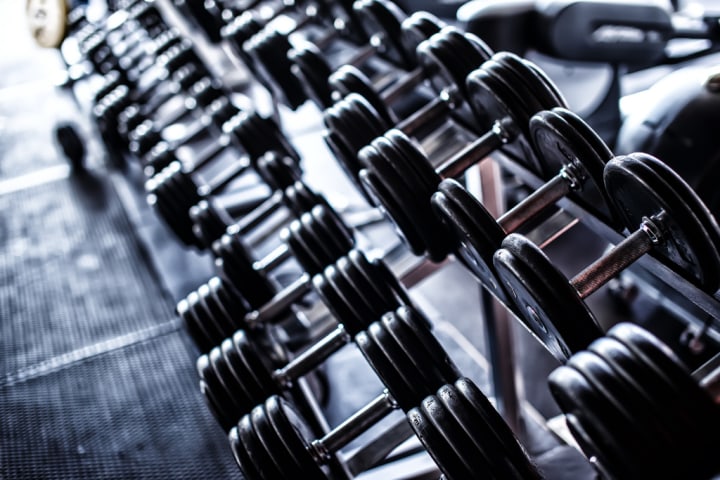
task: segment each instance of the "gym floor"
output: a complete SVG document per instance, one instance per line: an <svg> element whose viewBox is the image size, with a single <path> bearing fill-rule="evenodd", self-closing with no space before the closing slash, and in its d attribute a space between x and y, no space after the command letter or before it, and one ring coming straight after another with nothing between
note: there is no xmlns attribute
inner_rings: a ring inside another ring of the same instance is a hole
<svg viewBox="0 0 720 480"><path fill-rule="evenodd" d="M0 0L0 63L3 75L0 79L0 402L0 479L83 478L241 478L221 429L216 425L199 392L194 364L198 354L173 310L176 300L210 276L210 259L181 249L142 201L140 181L107 167L106 156L83 112L69 95L52 85L63 66L56 52L35 48L25 30L21 1ZM478 301L478 286L462 268L452 264L418 288L417 297L431 313L438 336L463 372L491 394ZM573 448L563 445L536 422L538 416L548 418L558 413L548 394L544 378L556 366L547 353L521 329L514 328L519 364L524 374L524 388L533 406L526 418L529 432L521 438L549 479L576 479L595 477L589 465ZM331 392L326 411L330 424L337 423L378 392L369 372L367 386L351 388L352 395L345 395L349 369L362 362L350 348L327 366ZM53 137L54 126L69 121L78 124L87 143L88 173L73 174ZM333 169L323 169L319 184L335 183ZM584 260L565 256L568 272Z"/></svg>

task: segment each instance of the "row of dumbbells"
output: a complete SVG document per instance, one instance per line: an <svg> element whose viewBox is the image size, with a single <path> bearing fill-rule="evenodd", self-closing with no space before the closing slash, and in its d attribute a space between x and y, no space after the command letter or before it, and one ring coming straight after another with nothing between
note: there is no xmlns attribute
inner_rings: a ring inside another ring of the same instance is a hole
<svg viewBox="0 0 720 480"><path fill-rule="evenodd" d="M497 293L563 363L572 354L578 354L551 378L558 398L575 387L607 395L608 388L595 381L598 373L575 360L590 343L602 335L582 299L652 248L667 257L678 270L710 292L717 290L717 225L690 189L660 162L640 154L616 158L581 120L564 108L562 98L537 68L508 54L493 54L485 46L478 67L442 89L427 116L409 115L415 125L439 110L450 113L463 104L475 117L461 117L481 136L456 156L432 164L409 137L416 133L403 124L391 131L381 131L363 145L347 137L377 125L378 111L362 96L351 94L325 111L329 143L346 156L338 158L374 204L381 204L414 252L438 262L451 253L463 260L483 283ZM331 338L308 349L326 351L353 338L372 352L386 352L379 357L365 354L371 364L391 366L377 369L391 393L379 402L385 405L401 404L396 399L405 395L408 384L397 383L399 378L413 378L420 373L416 357L405 352L413 347L392 336L387 324L403 312L414 311L405 300L402 308L390 303L366 302L382 288L360 287L359 279L372 277L357 250L328 266L315 264L323 272L301 279L292 291L314 289L329 305L342 326ZM610 253L568 283L538 248L513 232L566 194L595 207L607 222L636 231ZM454 177L501 146L525 161L525 167L548 179L548 183L500 219L493 219ZM256 388L242 383L259 376L256 370L238 375L239 366L260 364L236 353L248 351L245 332L235 333L199 361L204 388L211 407L224 422L242 402L238 393ZM254 465L252 458L267 458L267 445L282 446L269 432L283 431L268 418L269 412L287 409L275 407L271 400L260 412L243 419L232 431L234 451L245 471L273 472L291 465L272 455L277 449L298 456L294 448L269 448L271 463ZM198 332L212 329L228 292L225 260L218 254L224 275L212 280L178 307ZM425 427L427 447L447 474L470 460L458 455L467 442L441 442ZM578 436L589 441L583 448L609 448L587 433L602 417L594 417L592 399L580 409L574 401L580 394L565 395L563 408L585 418L574 426ZM708 439L717 413L695 418L694 427L685 431L682 442L666 440L679 452L696 454L704 449L688 448ZM328 444L341 448L348 435L334 433L330 437L304 446L316 462L327 457ZM322 355L307 363L271 371L274 385L291 385L294 379L287 372L305 373ZM275 301L246 315L248 332L271 312L283 310L291 300ZM648 459L646 451L617 457L604 457L603 466L610 472L620 468L620 459ZM420 389L421 400L441 385L452 384L457 373L447 373ZM338 134L331 125L347 125L348 117L366 123ZM446 33L435 45L447 42L458 50L463 40ZM364 322L360 330L347 328L353 314ZM420 403L417 398L400 406L408 413ZM615 372L605 382L618 381L614 363L606 372ZM227 234L215 247L232 245ZM267 390L249 403L259 404L268 394ZM360 300L348 301L352 292L362 292ZM436 449L455 453L454 462ZM367 322L381 317L390 319L384 324ZM693 437L695 441L687 442L688 432L706 434ZM592 381L577 382L577 371ZM649 435L647 428L636 428L635 434ZM643 461L640 468L655 468L655 464ZM635 346L642 336L625 340ZM399 368L410 356L409 370ZM312 249L295 254L297 258L312 253ZM388 347L391 336L399 350ZM248 453L247 448L259 448L255 456ZM660 415L662 408L655 403L653 411ZM442 365L439 355L431 364ZM384 292L399 292L393 285ZM388 268L380 267L386 280ZM575 377L566 372L575 367Z"/></svg>

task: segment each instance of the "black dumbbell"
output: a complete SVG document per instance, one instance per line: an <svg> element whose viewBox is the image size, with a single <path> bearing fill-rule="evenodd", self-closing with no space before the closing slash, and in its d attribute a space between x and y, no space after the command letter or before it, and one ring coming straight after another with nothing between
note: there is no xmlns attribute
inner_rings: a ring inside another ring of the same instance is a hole
<svg viewBox="0 0 720 480"><path fill-rule="evenodd" d="M328 81L332 103L338 102L351 93L358 93L368 101L389 126L398 122L398 118L390 107L395 104L408 93L414 90L417 85L405 78L400 79L396 78L390 85L376 85L361 71L351 65L342 65L329 76ZM411 54L410 63L415 66L419 65L417 49L421 43L440 31L445 25L441 20L426 12L420 11L412 14L402 22L400 40L406 53ZM422 70L415 69L413 75L422 79L423 75ZM393 88L395 81L398 85Z"/></svg>
<svg viewBox="0 0 720 480"><path fill-rule="evenodd" d="M390 131L361 150L358 156L359 163L365 166L359 175L363 188L375 204L380 205L397 226L400 234L414 253L418 255L424 254L437 261L444 259L450 252L452 238L437 217L432 213L430 200L443 178L452 178L461 175L465 170L499 149L514 143L525 155L521 158L533 172L543 172L530 142L529 123L531 116L541 111L563 106L564 101L544 76L530 63L512 54L503 52L497 54L468 76L468 96L479 116L486 116L493 120L492 127L456 155L442 163L436 170L427 158L404 133L397 130Z"/></svg>
<svg viewBox="0 0 720 480"><path fill-rule="evenodd" d="M469 378L460 378L452 384L443 385L436 393L425 398L421 404L407 412L407 418L413 430L429 454L433 458L447 480L475 478L479 476L490 478L523 480L544 478L508 426L479 388Z"/></svg>
<svg viewBox="0 0 720 480"><path fill-rule="evenodd" d="M301 181L302 172L295 159L270 151L259 158L255 170L263 181L273 193L266 201L251 212L237 211L232 204L223 203L216 198L204 199L190 209L189 214L193 224L193 232L198 239L206 248L210 248L213 242L221 237L231 225L236 224L237 234L246 235L257 228L282 207L287 207L289 211L298 214L308 210L318 202L318 197L309 189L300 187L296 188L296 182Z"/></svg>
<svg viewBox="0 0 720 480"><path fill-rule="evenodd" d="M288 30L282 31L269 24L243 44L244 57L250 59L251 69L258 79L273 95L276 100L294 110L300 106L308 99L302 85L292 73L293 62L289 57L289 53L294 49L289 35L300 31L309 25L315 24L322 19L330 21L319 38L312 40L319 49L325 49L339 37L360 39L363 43L367 41L367 37L347 1L341 0L336 1L332 0L324 4L312 4L309 10L299 17L293 27Z"/></svg>
<svg viewBox="0 0 720 480"><path fill-rule="evenodd" d="M143 121L128 134L129 145L128 149L140 159L145 168L146 175L151 176L169 164L168 159L176 157L176 151L183 146L203 138L218 137L222 135L224 125L241 111L221 90L207 94L203 92L196 96L192 86L184 106L168 118L163 118L161 123L148 119ZM197 117L194 121L185 123L186 130L181 137L166 141L165 129L180 122L183 117L193 114ZM195 85L200 88L210 85L208 89L214 90L218 88L209 83L199 82ZM204 103L217 95L221 95L208 104Z"/></svg>
<svg viewBox="0 0 720 480"><path fill-rule="evenodd" d="M399 409L407 412L422 402L424 398L445 384L456 380L459 376L457 369L430 330L428 320L413 307L403 306L383 315L381 320L372 323L368 329L356 335L355 342L386 388L382 393L355 414L320 439L311 441L309 428L292 406L277 396L273 396L241 418L237 425L230 430L229 439L236 461L248 479L290 478L298 475L304 478L329 478L324 467L338 451L390 413ZM411 436L409 429L394 432L394 438L384 438L382 443L390 450Z"/></svg>
<svg viewBox="0 0 720 480"><path fill-rule="evenodd" d="M397 308L402 304L411 304L411 300L395 276L390 273L387 266L378 259L369 260L360 250L353 250L313 277L312 281L321 299L336 321L334 330L316 341L295 358L281 346L276 347L284 354L271 357L265 356L266 341L257 341L255 332L263 330L254 325L251 331L239 330L216 346L207 354L199 358L197 364L203 390L216 417L227 430L241 417L272 394L281 394L292 387L299 378L308 374L384 314Z"/></svg>
<svg viewBox="0 0 720 480"><path fill-rule="evenodd" d="M605 188L617 217L631 233L608 252L570 280L562 274L539 248L518 234L508 235L494 257L494 266L520 318L527 327L558 360L564 361L573 353L585 348L596 338L602 335L602 331L583 299L590 295L645 254L650 252L662 258L672 268L705 291L715 292L720 284L720 229L712 215L690 187L672 170L653 156L637 153L614 158L607 163L604 172Z"/></svg>
<svg viewBox="0 0 720 480"><path fill-rule="evenodd" d="M336 68L341 65L359 67L368 63L371 58L378 57L400 70L409 71L416 67L414 47L410 52L406 47L409 42L403 40L403 32L402 25L407 16L396 4L386 0L363 0L355 2L353 7L356 15L363 25L365 31L373 33L366 45L353 51L349 58L337 58L338 65L332 67L323 51L311 42L304 42L289 52L289 59L293 62L291 73L296 76L303 87L308 98L321 108L329 108L334 102L329 79Z"/></svg>
<svg viewBox="0 0 720 480"><path fill-rule="evenodd" d="M189 215L189 209L203 199L217 194L237 177L251 170L257 160L269 151L276 151L300 161L297 153L272 119L263 117L253 112L241 112L224 124L224 129L226 133L199 155L192 166L184 166L178 161L173 162L146 182L149 203L154 206L161 217L173 231L186 245L203 248L202 242L193 234L193 222ZM199 185L193 175L200 171L223 153L239 146L245 153L243 157L231 163L211 181Z"/></svg>
<svg viewBox="0 0 720 480"><path fill-rule="evenodd" d="M550 391L565 415L569 429L588 458L592 458L604 478L668 478L709 479L720 473L720 463L716 454L716 437L720 422L719 368L717 355L708 363L709 369L701 368L692 375L668 347L645 329L629 323L621 323L609 330L606 336L591 343L586 350L574 354L565 365L552 372L549 377Z"/></svg>
<svg viewBox="0 0 720 480"><path fill-rule="evenodd" d="M330 206L319 204L293 221L279 233L284 243L264 259L256 263L241 235L234 235L232 229L212 245L219 274L178 302L176 310L191 332L201 332L195 339L202 350L207 345L213 347L239 329L250 329L245 314L250 310L258 308L272 300L276 294L277 289L267 272L288 258L292 254L302 270L313 274L321 271L353 248L354 240L351 230ZM237 311L237 304L242 304L244 308Z"/></svg>
<svg viewBox="0 0 720 480"><path fill-rule="evenodd" d="M530 138L536 148L537 156L544 172L557 171L553 177L496 220L479 201L454 179L444 179L431 199L433 210L453 234L454 253L473 274L505 304L512 306L505 296L505 292L493 269L493 256L505 237L538 217L541 213L566 195L596 211L611 225L610 201L605 196L603 177L605 164L614 156L599 136L577 115L562 107L535 114L530 121Z"/></svg>
<svg viewBox="0 0 720 480"><path fill-rule="evenodd" d="M395 84L394 88L403 88L409 84L416 85L425 79L429 79L437 93L435 98L419 110L397 124L395 128L413 136L450 116L464 125L469 124L472 117L465 85L467 76L490 58L492 52L480 39L470 33L464 33L453 27L446 27L419 45L417 52L421 66L417 74L411 73L406 81L401 80ZM379 137L393 126L383 121L383 116L388 117L387 107L383 107L384 114L378 114L370 102L358 94L352 93L324 111L323 120L327 129L324 136L325 141L351 180L357 181L359 172L363 167L358 158L358 152L375 138ZM474 130L481 130L481 126L475 126Z"/></svg>

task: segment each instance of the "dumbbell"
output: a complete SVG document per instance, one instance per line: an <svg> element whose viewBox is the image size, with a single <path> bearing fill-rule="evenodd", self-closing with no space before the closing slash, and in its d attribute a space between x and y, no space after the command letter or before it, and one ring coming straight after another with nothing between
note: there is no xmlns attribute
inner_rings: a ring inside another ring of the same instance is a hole
<svg viewBox="0 0 720 480"><path fill-rule="evenodd" d="M260 261L253 261L253 257L241 235L234 233L232 226L213 246L218 274L177 303L176 311L188 327L200 348L216 345L239 329L250 329L244 314L271 301L276 295L277 289L267 274L293 255L301 270L312 275L319 272L352 249L355 241L350 227L341 220L336 211L328 205L318 204L282 229L279 235L283 244ZM238 310L238 304L242 304L244 309Z"/></svg>
<svg viewBox="0 0 720 480"><path fill-rule="evenodd" d="M415 58L415 45L407 41L403 41L403 22L408 17L397 5L387 0L362 0L354 3L353 8L365 31L373 33L366 45L353 51L349 58L338 58L339 65L333 67L321 49L309 41L304 42L290 51L288 55L292 63L291 74L297 77L298 81L303 87L307 98L323 109L331 106L334 102L329 79L335 69L340 65L357 67L367 64L370 59L378 57L400 70L409 71L416 67Z"/></svg>
<svg viewBox="0 0 720 480"><path fill-rule="evenodd" d="M684 478L696 480L713 478L720 470L717 454L717 432L720 427L719 359L717 355L703 367L691 374L669 347L645 329L629 323L620 323L609 330L607 335L594 341L584 350L574 354L565 365L552 372L548 379L551 393L564 413L569 429L588 458L592 458L604 478Z"/></svg>
<svg viewBox="0 0 720 480"><path fill-rule="evenodd" d="M398 409L406 412L421 403L423 398L445 384L459 378L458 370L430 330L429 320L418 311L406 305L389 312L355 337L356 344L386 388L380 395L320 440L310 442L309 429L290 404L273 395L262 405L266 407L276 403L281 408L269 417L262 406L254 408L250 414L243 416L229 434L230 444L239 466L249 479L286 478L301 474L302 478L329 478L323 468L335 453L390 413ZM389 449L407 439L411 433L406 429L395 434L395 438L382 438L383 445ZM277 427L291 426L293 431L275 430L272 426L274 422ZM291 420L288 424L281 423L286 414L285 420ZM268 441L273 447L267 448ZM264 429L262 423L270 428Z"/></svg>
<svg viewBox="0 0 720 480"><path fill-rule="evenodd" d="M535 114L530 121L530 139L534 146L543 172L556 172L553 177L497 219L471 194L455 179L446 179L440 182L437 192L432 195L431 201L434 212L451 233L454 253L482 284L504 303L513 306L505 296L505 291L493 270L493 256L506 236L539 217L541 213L560 199L569 195L575 200L598 212L609 224L613 224L609 200L605 195L603 175L605 165L614 155L592 128L577 115L564 108L556 108Z"/></svg>
<svg viewBox="0 0 720 480"><path fill-rule="evenodd" d="M720 230L714 218L692 189L673 171L659 160L647 154L636 153L611 159L604 168L604 186L617 217L630 232L628 236L570 280L561 273L541 250L520 234L511 234L503 240L501 249L495 253L493 261L498 277L508 293L509 300L515 304L518 315L525 325L559 361L564 361L572 354L586 347L603 333L591 312L583 300L647 253L652 253L662 259L673 269L703 290L714 293L720 284Z"/></svg>
<svg viewBox="0 0 720 480"><path fill-rule="evenodd" d="M346 64L336 69L328 78L329 89L333 104L351 93L358 93L368 101L388 125L396 124L399 120L390 107L406 94L414 89L416 85L405 77L395 80L400 88L393 88L392 84L385 89L381 86L375 84L364 73L354 66ZM406 53L410 55L410 61L413 66L419 65L419 60L417 54L417 48L421 43L440 31L446 25L441 20L426 12L420 11L414 13L402 21L400 40ZM422 70L414 69L414 75L423 78Z"/></svg>
<svg viewBox="0 0 720 480"><path fill-rule="evenodd" d="M295 184L301 181L302 172L295 159L270 151L259 158L255 169L259 176L268 186L273 193L266 201L251 212L236 211L231 204L223 203L216 198L203 199L189 210L189 216L193 223L192 231L205 248L210 248L213 242L220 238L230 226L238 222L236 227L238 234L245 236L261 225L270 217L283 207L298 215L318 203L319 197L303 184Z"/></svg>
<svg viewBox="0 0 720 480"><path fill-rule="evenodd" d="M270 151L276 151L299 161L299 156L272 119L263 117L254 112L241 112L224 124L225 133L202 152L190 167L178 161L173 162L148 180L145 185L149 202L180 240L187 245L202 248L202 244L192 231L193 224L189 214L189 209L203 199L218 194L237 177L250 171L259 157ZM213 179L202 185L193 177L224 152L229 151L238 146L246 153L243 157L231 163Z"/></svg>
<svg viewBox="0 0 720 480"><path fill-rule="evenodd" d="M224 125L241 111L224 92L211 82L198 81L189 91L184 106L162 121L144 120L128 134L128 149L139 158L145 166L145 174L150 176L168 165L172 158L176 158L176 153L179 148L201 138L216 137L222 135ZM180 122L182 118L192 113L196 116L195 120L185 124L186 129L182 137L165 140L165 129ZM128 117L122 117L126 110L121 115L121 120Z"/></svg>
<svg viewBox="0 0 720 480"><path fill-rule="evenodd" d="M480 118L486 116L493 120L492 127L458 153L434 169L425 154L421 152L405 134L395 129L376 139L359 153L358 162L366 167L358 173L361 185L373 203L379 206L396 225L402 238L416 255L427 255L431 260L440 261L450 253L452 237L431 209L430 200L443 178L457 177L472 165L481 161L497 150L513 143L524 155L519 157L534 172L543 172L530 143L529 120L535 113L565 105L562 97L540 71L529 62L509 53L501 51L468 76L468 96Z"/></svg>
<svg viewBox="0 0 720 480"><path fill-rule="evenodd" d="M354 38L360 42L367 42L367 37L361 25L356 19L354 13L346 0L331 0L325 5L315 4L310 11L306 12L297 19L295 25L284 32L267 25L243 43L243 58L249 59L250 68L257 78L272 94L277 101L295 110L308 99L299 81L292 73L293 62L288 55L294 49L290 39L291 34L301 31L309 25L313 25L319 19L329 19L331 23L314 42L319 49L326 49L337 37Z"/></svg>
<svg viewBox="0 0 720 480"><path fill-rule="evenodd" d="M281 345L276 346L274 355L270 357L264 353L268 342L263 339L264 330L259 328L257 324L249 325L249 330L238 330L220 342L197 362L202 388L217 419L227 431L241 416L273 394L281 394L291 388L299 378L311 372L336 352L349 343L355 335L366 329L374 321L380 319L382 315L397 308L402 304L408 305L412 303L406 292L384 262L378 259L370 259L359 250L353 250L313 276L312 283L323 303L336 321L333 331L310 342L311 346L290 361L291 354Z"/></svg>
<svg viewBox="0 0 720 480"><path fill-rule="evenodd" d="M467 125L473 116L469 109L465 85L467 76L490 58L492 52L480 39L470 33L464 33L453 27L446 27L419 45L417 52L421 66L416 73L408 74L407 80L397 82L393 88L404 89L408 84L415 86L425 79L429 79L438 95L427 104L394 127L411 135L415 135L450 115L463 125ZM370 102L357 94L352 93L323 112L323 121L326 127L324 139L351 180L358 181L358 175L363 166L358 159L358 152L375 138L379 137L393 126L383 121L383 116L388 116L387 107L383 107L384 114L377 113ZM384 103L375 99L374 103Z"/></svg>

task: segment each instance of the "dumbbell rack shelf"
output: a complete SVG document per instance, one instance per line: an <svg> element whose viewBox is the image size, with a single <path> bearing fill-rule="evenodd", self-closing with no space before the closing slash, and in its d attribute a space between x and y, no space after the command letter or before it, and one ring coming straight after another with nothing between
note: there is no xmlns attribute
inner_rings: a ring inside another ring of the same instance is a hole
<svg viewBox="0 0 720 480"><path fill-rule="evenodd" d="M661 292L657 299L663 301L670 310L681 314L680 317L699 328L709 327L707 333L716 341L720 340L720 297L717 293L709 295L651 253L643 256L628 269L636 280L643 285L643 290ZM612 227L604 220L589 212L587 208L566 197L557 202L557 206L569 215L563 216L567 224L555 226L558 231L576 222L580 222L609 243L615 245L624 238L623 234ZM544 183L542 179L525 168L508 153L504 152L494 157L501 167L515 176L529 188L536 189Z"/></svg>

